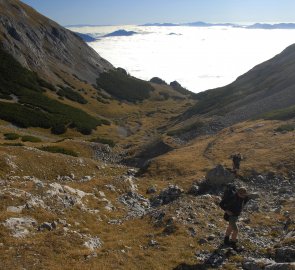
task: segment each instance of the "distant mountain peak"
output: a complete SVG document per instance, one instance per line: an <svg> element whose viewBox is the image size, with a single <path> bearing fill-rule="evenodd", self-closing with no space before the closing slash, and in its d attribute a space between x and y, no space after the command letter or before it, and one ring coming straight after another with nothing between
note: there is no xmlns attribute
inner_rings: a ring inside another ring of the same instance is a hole
<svg viewBox="0 0 295 270"><path fill-rule="evenodd" d="M124 36L131 36L137 34L137 32L131 31L127 31L123 29L121 29L116 31L115 31L111 33L105 35L102 37L109 37Z"/></svg>

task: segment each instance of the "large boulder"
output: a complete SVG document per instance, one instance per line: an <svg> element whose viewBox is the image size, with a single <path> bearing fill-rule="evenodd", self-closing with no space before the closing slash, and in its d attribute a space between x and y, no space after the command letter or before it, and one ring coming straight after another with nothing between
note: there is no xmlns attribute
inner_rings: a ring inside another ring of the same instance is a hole
<svg viewBox="0 0 295 270"><path fill-rule="evenodd" d="M206 184L210 186L220 186L225 185L234 181L234 174L232 174L229 170L225 168L221 165L217 165L214 169L210 170L206 175Z"/></svg>
<svg viewBox="0 0 295 270"><path fill-rule="evenodd" d="M275 260L278 262L295 262L295 248L289 247L284 247L276 249L275 256Z"/></svg>

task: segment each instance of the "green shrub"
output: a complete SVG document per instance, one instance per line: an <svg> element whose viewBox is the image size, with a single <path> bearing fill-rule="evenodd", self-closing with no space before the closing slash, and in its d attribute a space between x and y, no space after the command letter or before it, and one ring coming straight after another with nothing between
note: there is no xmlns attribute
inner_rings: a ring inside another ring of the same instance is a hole
<svg viewBox="0 0 295 270"><path fill-rule="evenodd" d="M5 140L16 140L20 138L20 135L15 133L6 133L5 135L4 133Z"/></svg>
<svg viewBox="0 0 295 270"><path fill-rule="evenodd" d="M41 142L43 141L39 138L34 136L30 136L26 135L27 136L22 136L22 141L25 142L31 142L38 143L36 142Z"/></svg>
<svg viewBox="0 0 295 270"><path fill-rule="evenodd" d="M38 81L40 86L48 89L52 91L56 92L56 88L51 84L44 80L40 78L38 78Z"/></svg>
<svg viewBox="0 0 295 270"><path fill-rule="evenodd" d="M152 86L147 82L133 77L122 71L117 69L118 70L110 70L112 71L102 73L97 80L97 88L101 88L113 96L117 98L122 100L126 100L131 102L142 101L150 96L150 92L154 90Z"/></svg>
<svg viewBox="0 0 295 270"><path fill-rule="evenodd" d="M287 132L294 131L295 129L295 125L293 124L284 124L286 125L282 125L275 129L275 131L280 132Z"/></svg>
<svg viewBox="0 0 295 270"><path fill-rule="evenodd" d="M110 145L108 146L113 147L115 146L115 142L113 140L99 137L97 137L92 139L89 141L93 142L105 144Z"/></svg>
<svg viewBox="0 0 295 270"><path fill-rule="evenodd" d="M78 93L74 91L69 87L61 87L61 88L57 93L59 96L64 97L72 101L82 104L87 104L87 101L83 96Z"/></svg>
<svg viewBox="0 0 295 270"><path fill-rule="evenodd" d="M66 129L65 125L61 124L55 124L51 129L51 133L56 135L60 135L65 133L67 131L67 127Z"/></svg>
<svg viewBox="0 0 295 270"><path fill-rule="evenodd" d="M48 146L44 147L38 148L40 150L53 153L58 153L66 155L75 156L73 157L78 157L78 155L75 151L61 147L55 146Z"/></svg>
<svg viewBox="0 0 295 270"><path fill-rule="evenodd" d="M92 129L87 127L78 127L77 130L78 131L82 134L85 135L90 135L92 133Z"/></svg>
<svg viewBox="0 0 295 270"><path fill-rule="evenodd" d="M6 94L0 93L0 99L11 100L13 99L11 96Z"/></svg>
<svg viewBox="0 0 295 270"><path fill-rule="evenodd" d="M70 125L78 130L87 131L95 129L98 125L109 124L108 121L93 117L81 110L52 99L45 95L42 86L53 90L51 84L46 82L38 77L36 73L30 71L21 66L12 56L7 53L0 47L0 95L8 97L12 94L18 97L18 103L14 103L0 102L0 119L2 119L24 128L30 127L53 128L53 132L58 127ZM78 94L72 90L71 91L65 90L72 94L66 94L84 103L76 94ZM59 135L61 132L59 128Z"/></svg>
<svg viewBox="0 0 295 270"><path fill-rule="evenodd" d="M98 102L105 104L109 104L110 102L107 101L100 97L98 97L96 98Z"/></svg>
<svg viewBox="0 0 295 270"><path fill-rule="evenodd" d="M24 146L24 144L20 143L5 143L1 145L8 146Z"/></svg>

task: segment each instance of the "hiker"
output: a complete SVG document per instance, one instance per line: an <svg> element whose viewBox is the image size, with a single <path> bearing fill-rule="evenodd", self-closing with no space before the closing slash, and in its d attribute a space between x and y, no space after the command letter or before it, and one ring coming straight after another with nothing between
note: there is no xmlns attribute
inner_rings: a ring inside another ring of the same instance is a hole
<svg viewBox="0 0 295 270"><path fill-rule="evenodd" d="M230 156L232 157L232 161L233 171L235 174L236 176L238 172L238 171L240 168L240 163L242 159L242 157L240 153L237 153L237 154Z"/></svg>
<svg viewBox="0 0 295 270"><path fill-rule="evenodd" d="M241 187L237 189L234 185L228 185L228 186L225 192L222 200L219 205L225 212L224 219L229 222L225 233L224 244L232 246L235 250L237 247L237 239L239 230L238 229L237 222L240 215L245 204L249 201L250 197L245 187Z"/></svg>

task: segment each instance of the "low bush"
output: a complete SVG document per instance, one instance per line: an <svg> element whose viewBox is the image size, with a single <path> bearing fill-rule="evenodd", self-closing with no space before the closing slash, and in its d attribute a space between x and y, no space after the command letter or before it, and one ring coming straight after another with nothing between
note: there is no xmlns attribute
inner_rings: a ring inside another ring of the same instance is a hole
<svg viewBox="0 0 295 270"><path fill-rule="evenodd" d="M39 138L34 136L30 136L26 135L27 136L22 136L22 141L25 142L32 142L34 143L41 142L43 141Z"/></svg>
<svg viewBox="0 0 295 270"><path fill-rule="evenodd" d="M282 125L275 129L275 131L280 132L287 132L294 131L295 129L295 124L284 124L286 125Z"/></svg>
<svg viewBox="0 0 295 270"><path fill-rule="evenodd" d="M72 101L82 104L87 104L87 100L80 94L76 92L69 87L61 87L61 88L57 93L59 96L64 97Z"/></svg>
<svg viewBox="0 0 295 270"><path fill-rule="evenodd" d="M24 144L20 143L5 143L1 145L8 146L24 146Z"/></svg>
<svg viewBox="0 0 295 270"><path fill-rule="evenodd" d="M131 102L142 101L150 96L150 92L154 90L152 86L147 82L133 77L129 75L125 72L121 71L121 69L116 69L118 70L113 70L100 74L100 76L97 80L97 88L101 88L113 96L117 98L122 100L126 100Z"/></svg>
<svg viewBox="0 0 295 270"><path fill-rule="evenodd" d="M20 135L15 133L6 133L5 135L4 133L5 140L16 140L20 138Z"/></svg>
<svg viewBox="0 0 295 270"><path fill-rule="evenodd" d="M89 141L93 142L105 144L110 145L108 146L113 147L115 146L115 142L113 140L99 137L97 137L92 139Z"/></svg>
<svg viewBox="0 0 295 270"><path fill-rule="evenodd" d="M69 155L74 157L78 157L78 155L75 151L61 147L55 146L44 146L46 147L37 148L40 150L53 153L58 153L66 155Z"/></svg>
<svg viewBox="0 0 295 270"><path fill-rule="evenodd" d="M98 102L105 104L109 104L110 102L107 101L100 97L98 97L96 98Z"/></svg>
<svg viewBox="0 0 295 270"><path fill-rule="evenodd" d="M61 124L55 124L51 129L51 133L56 135L60 135L65 133L67 131L67 127L66 129L65 125Z"/></svg>

